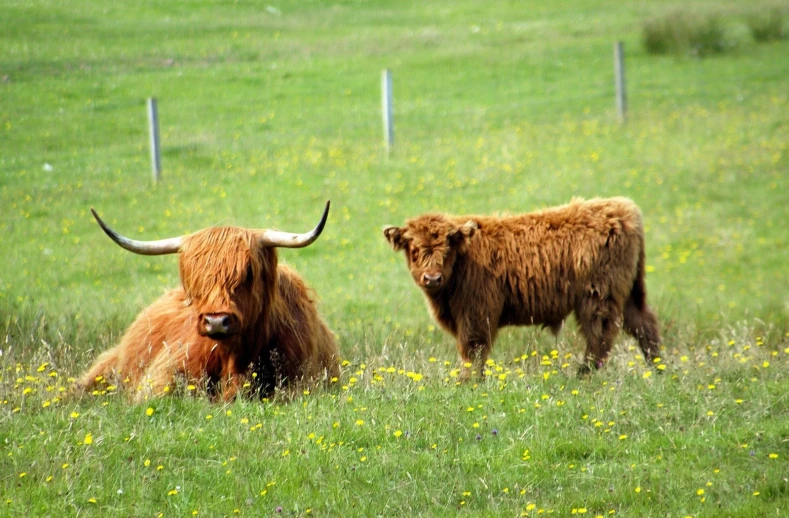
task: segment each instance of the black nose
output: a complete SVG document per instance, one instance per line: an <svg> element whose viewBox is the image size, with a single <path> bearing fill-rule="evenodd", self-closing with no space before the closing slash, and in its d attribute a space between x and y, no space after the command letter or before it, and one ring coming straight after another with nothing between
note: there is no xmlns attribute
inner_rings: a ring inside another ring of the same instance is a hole
<svg viewBox="0 0 789 518"><path fill-rule="evenodd" d="M425 273L423 276L423 282L424 286L429 287L436 287L441 283L442 277L441 273L431 274Z"/></svg>
<svg viewBox="0 0 789 518"><path fill-rule="evenodd" d="M229 334L231 325L231 317L227 314L206 314L203 319L203 326L207 335L225 334Z"/></svg>

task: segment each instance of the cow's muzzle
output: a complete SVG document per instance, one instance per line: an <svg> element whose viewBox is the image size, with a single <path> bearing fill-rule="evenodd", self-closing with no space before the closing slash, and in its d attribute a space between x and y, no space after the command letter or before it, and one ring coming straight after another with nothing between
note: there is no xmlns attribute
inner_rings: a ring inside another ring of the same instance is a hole
<svg viewBox="0 0 789 518"><path fill-rule="evenodd" d="M227 313L212 313L203 315L200 327L201 334L216 338L227 337L238 333L240 325L239 320L235 315Z"/></svg>

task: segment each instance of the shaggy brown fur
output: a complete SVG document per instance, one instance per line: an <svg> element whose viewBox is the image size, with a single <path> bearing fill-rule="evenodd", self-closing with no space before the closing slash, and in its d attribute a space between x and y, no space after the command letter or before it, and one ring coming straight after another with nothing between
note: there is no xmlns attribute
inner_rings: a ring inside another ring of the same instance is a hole
<svg viewBox="0 0 789 518"><path fill-rule="evenodd" d="M405 227L386 227L384 235L396 251L403 250L413 279L423 290L433 316L444 329L455 337L461 358L481 371L500 327L508 325L542 325L558 333L566 317L573 311L587 345L582 373L603 366L621 326L637 339L645 358L649 361L657 355L660 340L657 319L646 303L644 235L640 210L631 200L624 198L574 200L566 205L511 217L424 215L408 220Z"/></svg>
<svg viewBox="0 0 789 518"><path fill-rule="evenodd" d="M256 363L259 387L268 391L278 382L339 376L338 350L332 333L318 315L310 290L292 269L278 265L276 248L258 246L256 231L231 227L205 229L186 237L180 252L179 263L182 286L168 292L141 313L131 325L117 346L101 355L94 364L77 382L77 387L89 391L101 380L114 380L136 390L136 399L167 393L177 376L192 382L206 381L210 390L226 400L231 399L244 384L251 363ZM204 325L206 315L227 315L229 324L227 335L209 336Z"/></svg>

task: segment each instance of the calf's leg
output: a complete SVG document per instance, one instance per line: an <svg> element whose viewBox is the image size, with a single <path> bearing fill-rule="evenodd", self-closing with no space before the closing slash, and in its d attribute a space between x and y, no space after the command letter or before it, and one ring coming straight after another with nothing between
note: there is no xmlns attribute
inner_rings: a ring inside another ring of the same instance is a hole
<svg viewBox="0 0 789 518"><path fill-rule="evenodd" d="M590 373L591 369L599 369L604 365L620 329L622 318L622 308L611 297L601 300L596 297L588 297L575 312L581 332L587 344L584 361L577 374L582 375Z"/></svg>
<svg viewBox="0 0 789 518"><path fill-rule="evenodd" d="M460 377L462 381L468 380L475 374L480 376L484 376L484 367L489 356L491 348L490 342L486 340L478 340L458 337L456 344L463 364Z"/></svg>

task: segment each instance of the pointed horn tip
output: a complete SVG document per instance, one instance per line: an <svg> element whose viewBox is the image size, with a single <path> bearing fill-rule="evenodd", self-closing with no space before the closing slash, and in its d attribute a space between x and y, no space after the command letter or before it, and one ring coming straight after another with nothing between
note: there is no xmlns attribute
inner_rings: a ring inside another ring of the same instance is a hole
<svg viewBox="0 0 789 518"><path fill-rule="evenodd" d="M167 254L178 253L184 236L153 241L140 241L128 238L120 234L108 226L99 216L93 207L90 208L91 212L105 234L114 242L122 248L134 253L141 255L163 255Z"/></svg>
<svg viewBox="0 0 789 518"><path fill-rule="evenodd" d="M328 215L330 208L330 200L327 200L325 206L321 219L316 229L317 232L320 233L322 232L325 225L327 221Z"/></svg>
<svg viewBox="0 0 789 518"><path fill-rule="evenodd" d="M93 216L96 221L105 231L105 232L109 232L109 230L107 226L100 217L96 211L92 206L90 209Z"/></svg>

